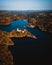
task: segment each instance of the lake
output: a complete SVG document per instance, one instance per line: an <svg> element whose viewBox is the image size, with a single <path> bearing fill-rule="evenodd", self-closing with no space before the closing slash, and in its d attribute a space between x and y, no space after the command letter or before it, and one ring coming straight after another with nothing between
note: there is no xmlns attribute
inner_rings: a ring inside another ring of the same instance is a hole
<svg viewBox="0 0 52 65"><path fill-rule="evenodd" d="M18 28L23 29L25 28L26 29L33 34L37 36L37 39L27 38L28 37L20 38L11 38L12 41L13 39L14 44L15 42L14 46L9 46L9 48L11 51L13 55L14 59L14 65L17 65L29 63L32 64L32 63L36 64L40 64L41 62L44 63L44 62L48 63L47 60L48 62L48 57L51 57L52 55L51 53L52 51L50 52L49 52L51 50L52 46L51 47L52 41L52 34L48 33L49 32L44 32L36 28L32 29L33 28L29 28L27 27L28 21L29 20L14 20L16 21L12 21L12 23L10 25L6 26L0 26L0 30L6 31L9 32ZM48 50L49 48L49 51ZM49 54L48 55L48 53L49 53ZM50 58L49 59L50 61ZM19 64L19 62L20 62L20 63Z"/></svg>
<svg viewBox="0 0 52 65"><path fill-rule="evenodd" d="M26 25L27 27L28 21L29 20L15 20L13 21L12 21L10 25L5 26L4 24L4 26L0 26L0 30L6 31L9 32L18 28L21 29L25 28Z"/></svg>

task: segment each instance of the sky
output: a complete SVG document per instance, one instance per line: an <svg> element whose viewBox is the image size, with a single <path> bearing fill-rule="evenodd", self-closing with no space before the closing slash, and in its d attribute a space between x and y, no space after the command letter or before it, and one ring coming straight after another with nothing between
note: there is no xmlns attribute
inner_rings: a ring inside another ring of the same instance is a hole
<svg viewBox="0 0 52 65"><path fill-rule="evenodd" d="M0 0L0 10L52 10L52 0Z"/></svg>

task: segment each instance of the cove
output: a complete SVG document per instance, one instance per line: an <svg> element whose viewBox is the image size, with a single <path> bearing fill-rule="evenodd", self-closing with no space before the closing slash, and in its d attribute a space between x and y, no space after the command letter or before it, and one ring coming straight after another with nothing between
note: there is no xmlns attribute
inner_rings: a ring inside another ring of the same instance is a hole
<svg viewBox="0 0 52 65"><path fill-rule="evenodd" d="M4 24L4 26L0 26L0 30L6 31L9 32L18 28L21 29L27 28L26 27L28 24L28 20L13 20L10 25L5 26Z"/></svg>

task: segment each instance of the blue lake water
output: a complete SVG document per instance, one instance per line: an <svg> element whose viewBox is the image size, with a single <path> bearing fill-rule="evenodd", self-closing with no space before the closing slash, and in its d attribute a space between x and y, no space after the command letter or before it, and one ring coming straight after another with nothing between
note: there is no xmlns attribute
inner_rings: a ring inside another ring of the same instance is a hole
<svg viewBox="0 0 52 65"><path fill-rule="evenodd" d="M49 39L49 34L47 32L43 32L40 30L36 28L34 29L27 27L28 23L28 20L16 20L12 21L10 25L4 26L0 26L0 30L1 30L9 32L18 28L20 29L24 29L24 28L30 32L31 33L37 36L39 40L40 39L45 39L43 40L48 39Z"/></svg>
<svg viewBox="0 0 52 65"><path fill-rule="evenodd" d="M6 31L9 32L18 28L21 29L23 29L26 25L27 27L28 21L29 20L14 20L16 21L12 21L10 25L6 26L0 26L0 30Z"/></svg>

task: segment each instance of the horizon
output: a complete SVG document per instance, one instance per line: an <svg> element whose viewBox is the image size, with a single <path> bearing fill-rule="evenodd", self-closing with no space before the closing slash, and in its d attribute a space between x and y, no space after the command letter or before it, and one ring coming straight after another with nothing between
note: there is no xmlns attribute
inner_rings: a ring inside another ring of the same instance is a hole
<svg viewBox="0 0 52 65"><path fill-rule="evenodd" d="M52 11L52 10L0 10L1 11L32 11L36 12L43 11Z"/></svg>

